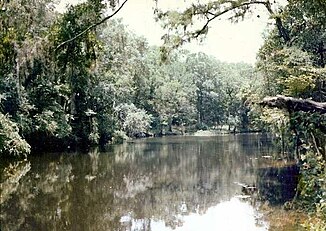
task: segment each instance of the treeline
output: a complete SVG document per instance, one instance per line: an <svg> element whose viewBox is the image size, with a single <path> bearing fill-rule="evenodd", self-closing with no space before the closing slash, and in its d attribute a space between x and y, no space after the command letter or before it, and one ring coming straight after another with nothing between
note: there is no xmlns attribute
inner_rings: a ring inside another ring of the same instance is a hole
<svg viewBox="0 0 326 231"><path fill-rule="evenodd" d="M0 143L1 153L15 155L27 154L32 150L57 150L69 148L118 142L122 139L153 134L172 133L172 126L182 127L182 131L220 127L225 124L228 129L247 130L254 127L250 123L247 99L249 92L254 91L259 85L258 77L252 66L243 63L233 64L223 63L203 53L191 53L185 50L177 50L170 54L169 58L163 61L160 48L149 46L146 39L133 34L118 20L112 20L75 40L64 45L59 45L99 20L104 5L92 0L69 8L66 13L60 14L56 12L50 1L42 0L25 4L18 1L12 1L4 4L1 17L0 72L1 125Z"/></svg>

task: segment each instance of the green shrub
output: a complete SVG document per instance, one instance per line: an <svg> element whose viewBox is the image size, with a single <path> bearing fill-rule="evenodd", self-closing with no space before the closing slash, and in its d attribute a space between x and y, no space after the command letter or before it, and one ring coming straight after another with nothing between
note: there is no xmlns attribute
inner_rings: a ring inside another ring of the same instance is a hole
<svg viewBox="0 0 326 231"><path fill-rule="evenodd" d="M0 154L3 155L21 156L25 156L30 153L31 148L29 144L19 135L19 130L17 124L10 120L9 116L0 113Z"/></svg>
<svg viewBox="0 0 326 231"><path fill-rule="evenodd" d="M116 110L118 114L118 118L122 129L129 137L134 137L146 133L150 127L151 122L152 120L152 116L146 113L146 111L142 109L137 108L134 104L122 104L117 107Z"/></svg>
<svg viewBox="0 0 326 231"><path fill-rule="evenodd" d="M111 143L114 144L121 144L125 141L123 140L128 140L128 137L124 131L123 131L117 130L119 131L115 131L113 135Z"/></svg>

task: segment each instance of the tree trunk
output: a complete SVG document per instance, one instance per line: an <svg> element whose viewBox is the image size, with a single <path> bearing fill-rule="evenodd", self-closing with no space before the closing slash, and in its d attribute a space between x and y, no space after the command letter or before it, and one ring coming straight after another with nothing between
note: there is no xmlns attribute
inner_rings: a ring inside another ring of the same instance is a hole
<svg viewBox="0 0 326 231"><path fill-rule="evenodd" d="M324 48L324 43L322 42L319 43L318 52L320 56L319 64L323 69L325 66L325 60L324 53L326 52L326 48Z"/></svg>
<svg viewBox="0 0 326 231"><path fill-rule="evenodd" d="M276 16L275 19L276 24L279 34L284 40L286 44L289 44L291 40L289 33L285 27L284 26L280 17L278 16ZM265 3L264 4L271 16L275 16L276 15L272 9L272 7L269 1L268 1Z"/></svg>

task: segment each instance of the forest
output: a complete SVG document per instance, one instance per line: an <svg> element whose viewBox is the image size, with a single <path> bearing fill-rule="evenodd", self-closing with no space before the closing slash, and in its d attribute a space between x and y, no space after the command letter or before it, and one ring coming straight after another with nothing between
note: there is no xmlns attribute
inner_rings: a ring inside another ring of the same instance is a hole
<svg viewBox="0 0 326 231"><path fill-rule="evenodd" d="M23 159L34 153L71 150L96 146L105 146L132 138L192 133L199 130L216 130L229 133L252 132L268 132L274 135L282 157L295 159L300 168L300 178L293 208L302 208L312 216L304 225L309 230L326 230L326 82L326 2L322 0L288 0L285 6L277 8L277 1L223 0L192 3L185 10L163 10L159 8L153 9L153 17L162 24L166 34L162 35L163 46L150 46L146 38L139 36L132 31L115 15L128 1L116 1L90 0L68 7L65 12L59 13L56 9L56 0L36 0L30 1L10 0L0 2L0 158ZM258 52L255 66L244 63L226 63L204 53L194 53L181 47L190 41L204 39L210 29L210 23L226 15L234 22L255 14L256 6L261 6L268 12L273 23L265 36L263 45ZM107 10L114 13L105 17Z"/></svg>

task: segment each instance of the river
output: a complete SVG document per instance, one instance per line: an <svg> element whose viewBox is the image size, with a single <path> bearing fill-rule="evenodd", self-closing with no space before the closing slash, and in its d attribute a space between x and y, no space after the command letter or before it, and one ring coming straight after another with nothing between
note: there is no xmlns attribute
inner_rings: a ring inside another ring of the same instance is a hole
<svg viewBox="0 0 326 231"><path fill-rule="evenodd" d="M195 231L199 230L252 231L262 231L269 230L269 224L260 210L261 204L278 205L294 197L297 169L290 165L283 167L272 167L267 163L275 151L266 135L254 134L248 135L230 135L201 137L195 136L181 136L133 140L121 145L113 145L104 152L94 149L86 153L55 153L29 156L28 161L12 163L9 168L4 160L1 168L1 230L79 230L113 231L124 230L155 230L159 231L176 230Z"/></svg>

